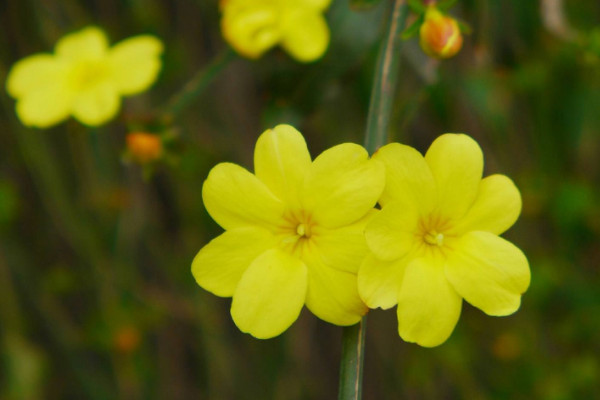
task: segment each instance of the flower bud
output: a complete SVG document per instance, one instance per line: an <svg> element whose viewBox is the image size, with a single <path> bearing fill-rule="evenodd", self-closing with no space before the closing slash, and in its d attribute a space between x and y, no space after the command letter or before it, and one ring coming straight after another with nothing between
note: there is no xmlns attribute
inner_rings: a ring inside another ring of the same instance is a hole
<svg viewBox="0 0 600 400"><path fill-rule="evenodd" d="M133 160L141 164L147 164L160 159L163 154L163 146L161 138L156 135L143 132L135 132L127 135L126 139L127 149L129 154Z"/></svg>
<svg viewBox="0 0 600 400"><path fill-rule="evenodd" d="M113 339L113 344L116 350L124 354L131 354L140 347L141 341L141 334L138 328L132 325L126 325L119 328L115 333Z"/></svg>
<svg viewBox="0 0 600 400"><path fill-rule="evenodd" d="M461 49L463 42L463 38L457 22L454 18L444 15L434 6L430 6L426 12L424 22L420 28L420 43L421 47L426 54L435 58L449 58L455 55Z"/></svg>

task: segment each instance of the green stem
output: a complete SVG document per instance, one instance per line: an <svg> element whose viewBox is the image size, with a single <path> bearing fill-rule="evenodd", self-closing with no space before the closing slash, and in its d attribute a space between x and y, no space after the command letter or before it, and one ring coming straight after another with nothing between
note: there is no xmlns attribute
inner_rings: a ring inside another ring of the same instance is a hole
<svg viewBox="0 0 600 400"><path fill-rule="evenodd" d="M384 38L379 52L370 102L365 140L365 147L371 154L387 142L387 134L397 81L400 55L400 35L404 28L408 11L405 0L394 0L389 22L386 29ZM366 316L358 324L344 328L341 365L338 400L360 400L362 396L362 378L364 353Z"/></svg>
<svg viewBox="0 0 600 400"><path fill-rule="evenodd" d="M219 55L209 64L205 67L199 70L193 78L185 84L182 89L171 97L163 108L163 120L170 121L177 115L197 97L201 94L204 90L212 81L235 57L235 53L229 48Z"/></svg>
<svg viewBox="0 0 600 400"><path fill-rule="evenodd" d="M398 75L401 43L400 34L404 30L408 9L404 0L395 0L385 36L379 53L370 102L365 139L365 147L371 154L387 142L387 137L392 105L394 101Z"/></svg>
<svg viewBox="0 0 600 400"><path fill-rule="evenodd" d="M366 321L366 317L364 317L358 324L344 328L342 342L342 356L340 372L340 380L338 400L357 400L361 399L362 393L362 382Z"/></svg>

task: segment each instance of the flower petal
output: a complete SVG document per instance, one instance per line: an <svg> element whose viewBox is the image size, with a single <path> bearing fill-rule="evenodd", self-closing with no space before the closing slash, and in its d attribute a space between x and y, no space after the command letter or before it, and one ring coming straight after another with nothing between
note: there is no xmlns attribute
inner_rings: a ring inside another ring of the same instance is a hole
<svg viewBox="0 0 600 400"><path fill-rule="evenodd" d="M519 308L522 294L527 290L530 282L530 269L525 255L513 244L489 232L476 231L468 233L452 244L454 251L450 253L445 269L446 276L456 290L466 301L490 315L501 316L512 314Z"/></svg>
<svg viewBox="0 0 600 400"><path fill-rule="evenodd" d="M509 177L502 175L492 175L483 179L480 184L478 193L474 203L465 216L454 225L457 231L462 233L476 230L487 231L498 235L504 232L515 223L520 213L522 204L520 192Z"/></svg>
<svg viewBox="0 0 600 400"><path fill-rule="evenodd" d="M309 271L309 280L306 304L310 311L322 320L336 325L347 326L357 323L367 311L367 307L360 299L357 289L357 278L355 274L331 268L326 264L323 254L314 246L305 252L304 259Z"/></svg>
<svg viewBox="0 0 600 400"><path fill-rule="evenodd" d="M373 209L364 218L353 224L340 228L332 229L320 228L314 239L315 246L317 247L325 264L331 268L356 274L360 265L367 254L368 250L364 235L364 229L367 224L378 211Z"/></svg>
<svg viewBox="0 0 600 400"><path fill-rule="evenodd" d="M382 147L376 151L372 158L380 161L385 165L386 171L386 185L379 202L383 206L392 201L399 201L405 204L413 204L418 205L420 211L424 214L429 213L434 207L436 203L436 188L434 179L430 169L423 156L415 148L397 143L391 143Z"/></svg>
<svg viewBox="0 0 600 400"><path fill-rule="evenodd" d="M109 82L101 82L78 93L74 100L73 107L73 115L81 122L90 126L98 126L112 119L118 112L120 108L120 98L113 84Z"/></svg>
<svg viewBox="0 0 600 400"><path fill-rule="evenodd" d="M367 226L365 230L365 237L369 248L376 256L382 260L393 261L405 255L413 248L416 243L419 220L419 214L415 203L403 204L397 202L395 203L388 203L372 220Z"/></svg>
<svg viewBox="0 0 600 400"><path fill-rule="evenodd" d="M398 303L398 294L406 266L411 258L407 256L393 261L382 261L370 253L364 260L359 269L357 279L359 295L369 308L376 308L389 309Z"/></svg>
<svg viewBox="0 0 600 400"><path fill-rule="evenodd" d="M234 321L240 330L261 339L274 337L282 333L298 318L306 297L307 283L307 268L301 261L278 249L273 249L267 251L253 261L241 278L234 293L231 312Z"/></svg>
<svg viewBox="0 0 600 400"><path fill-rule="evenodd" d="M369 210L373 208L383 189L385 181L384 167L381 163L369 159L366 150L360 145L346 143L329 148L315 159L304 182L304 207L312 212L313 219L320 225L330 228L338 227L352 223L366 215Z"/></svg>
<svg viewBox="0 0 600 400"><path fill-rule="evenodd" d="M297 60L303 62L309 62L314 61L321 57L327 49L330 39L330 34L328 26L324 16L314 10L303 8L294 8L282 16L282 33L281 46Z"/></svg>
<svg viewBox="0 0 600 400"><path fill-rule="evenodd" d="M437 184L440 212L443 216L457 218L463 217L473 203L477 194L483 170L483 155L478 143L468 136L463 134L444 134L434 141L427 152L425 158L431 170Z"/></svg>
<svg viewBox="0 0 600 400"><path fill-rule="evenodd" d="M194 259L192 265L192 274L200 286L218 296L225 297L233 296L236 287L243 274L252 262L263 253L276 245L275 237L269 232L261 228L249 227L251 228L239 228L224 232L201 249Z"/></svg>
<svg viewBox="0 0 600 400"><path fill-rule="evenodd" d="M415 258L406 268L398 299L398 306L397 310L399 335L407 342L413 342L425 347L433 347L442 344L451 334L460 316L462 302L460 297L451 286L444 274L442 257Z"/></svg>
<svg viewBox="0 0 600 400"><path fill-rule="evenodd" d="M143 92L154 83L161 68L161 60L159 58L163 51L163 46L161 41L155 37L148 35L142 35L123 40L110 49L108 57L108 63L111 73L111 78L119 92L123 95L130 95Z"/></svg>
<svg viewBox="0 0 600 400"><path fill-rule="evenodd" d="M259 57L265 52L277 44L281 36L278 24L278 15L272 7L267 5L245 4L242 2L230 0L224 4L223 9L224 13L221 24L223 35L229 44L238 52L246 57L254 59Z"/></svg>
<svg viewBox="0 0 600 400"><path fill-rule="evenodd" d="M288 125L280 125L272 129L265 131L259 138L257 142L254 156L255 174L278 198L295 208L300 207L299 194L306 174L311 164L311 158L304 139L300 132Z"/></svg>
<svg viewBox="0 0 600 400"><path fill-rule="evenodd" d="M257 225L272 230L281 225L283 221L284 204L272 194L266 186L255 176L240 166L230 163L221 163L214 167L210 172L203 186L202 196L207 211L218 224L225 229Z"/></svg>
<svg viewBox="0 0 600 400"><path fill-rule="evenodd" d="M108 48L108 42L105 33L98 28L92 26L67 35L58 41L55 47L55 54L62 58L72 60L99 59L105 55Z"/></svg>
<svg viewBox="0 0 600 400"><path fill-rule="evenodd" d="M64 81L69 70L65 64L59 61L53 56L49 54L37 54L25 58L14 64L9 73L7 78L6 85L7 91L12 97L17 98L49 86L55 85L57 81L65 82Z"/></svg>
<svg viewBox="0 0 600 400"><path fill-rule="evenodd" d="M42 128L46 128L56 124L67 118L71 113L74 97L74 93L64 86L63 82L57 81L30 92L29 92L17 101L16 108L17 115L24 125Z"/></svg>
<svg viewBox="0 0 600 400"><path fill-rule="evenodd" d="M331 2L331 0L300 0L296 2L300 4L298 5L302 7L311 8L317 10L322 11L328 8Z"/></svg>

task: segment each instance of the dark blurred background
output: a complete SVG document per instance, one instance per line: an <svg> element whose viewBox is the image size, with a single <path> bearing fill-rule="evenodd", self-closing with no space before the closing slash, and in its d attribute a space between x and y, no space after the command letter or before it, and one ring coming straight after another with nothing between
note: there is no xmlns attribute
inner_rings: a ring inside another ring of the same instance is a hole
<svg viewBox="0 0 600 400"><path fill-rule="evenodd" d="M238 58L229 63L202 94L167 129L175 138L168 146L169 156L145 176L140 166L122 161L127 130L138 128L197 72L228 48L220 34L217 0L3 0L0 4L0 77L3 83L11 65L29 54L52 50L54 43L65 34L94 23L107 31L112 43L140 33L153 33L165 41L164 67L157 83L146 93L126 100L120 117L97 129L88 129L72 119L46 131L24 128L15 116L13 100L0 91L0 399L335 399L337 391L342 329L322 322L305 310L291 329L273 340L261 341L239 332L229 317L230 300L218 298L198 287L189 270L196 251L221 232L202 206L201 185L212 165L229 160L251 168L254 141L263 130L285 121L298 127L305 135L313 156L340 142L362 142L376 55L389 0L364 13L349 9L348 0L335 0L327 16L333 36L329 50L321 61L302 66L277 49L255 62ZM486 174L504 173L514 178L525 200L521 219L505 236L525 251L531 263L532 284L515 316L492 318L466 304L455 332L443 346L427 350L399 339L395 311L373 311L368 315L364 389L364 399L600 399L600 207L600 179L600 2L583 0L460 0L451 12L474 28L457 57L439 64L424 57L415 38L404 44L400 80L389 137L425 151L433 139L445 132L466 132L480 142L486 158Z"/></svg>

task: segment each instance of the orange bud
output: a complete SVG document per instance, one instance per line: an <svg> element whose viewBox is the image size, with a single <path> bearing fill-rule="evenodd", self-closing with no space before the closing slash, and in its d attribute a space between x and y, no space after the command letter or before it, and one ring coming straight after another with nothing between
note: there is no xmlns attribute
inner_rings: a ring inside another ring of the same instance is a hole
<svg viewBox="0 0 600 400"><path fill-rule="evenodd" d="M157 160L163 155L163 147L161 138L156 135L142 132L135 132L127 135L126 140L128 150L133 160L141 164L149 163Z"/></svg>
<svg viewBox="0 0 600 400"><path fill-rule="evenodd" d="M430 56L436 58L449 58L455 55L461 49L463 42L463 38L457 22L454 18L444 15L434 6L429 6L425 16L425 20L420 29L420 44L424 52Z"/></svg>
<svg viewBox="0 0 600 400"><path fill-rule="evenodd" d="M125 325L120 328L115 334L113 339L115 348L120 352L125 354L129 354L135 351L139 346L141 342L141 335L139 331L135 326L129 325Z"/></svg>

